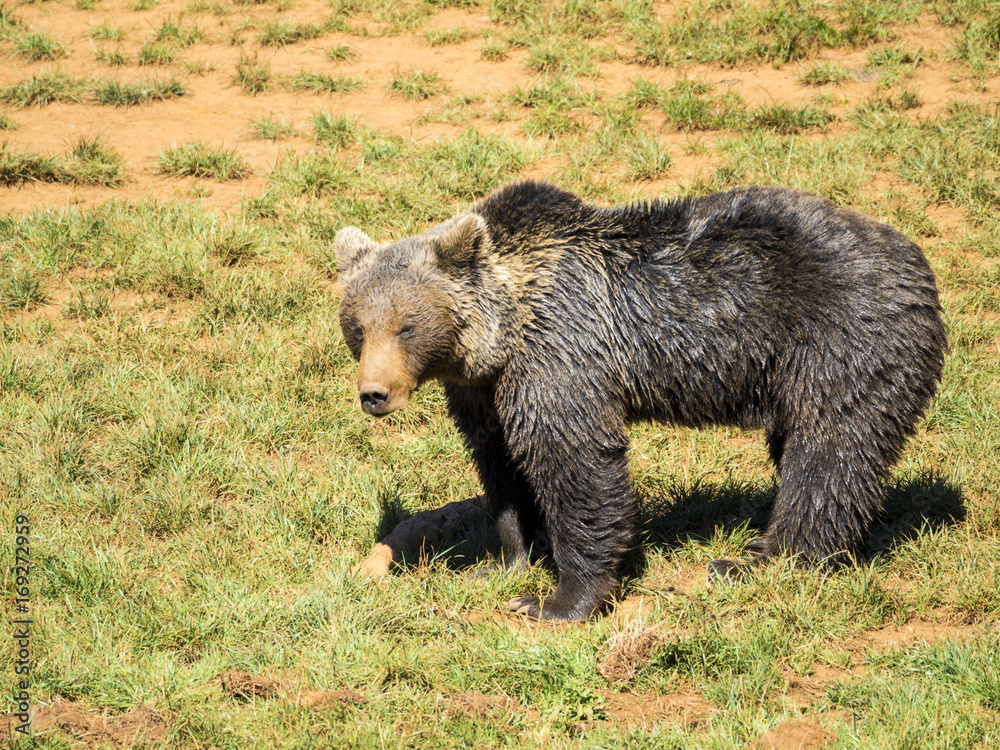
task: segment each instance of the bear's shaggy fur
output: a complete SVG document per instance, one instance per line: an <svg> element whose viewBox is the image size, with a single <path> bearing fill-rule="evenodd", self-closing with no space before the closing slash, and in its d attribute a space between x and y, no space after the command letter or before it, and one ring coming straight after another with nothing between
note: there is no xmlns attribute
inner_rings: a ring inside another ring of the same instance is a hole
<svg viewBox="0 0 1000 750"><path fill-rule="evenodd" d="M558 568L558 585L550 596L515 598L511 609L545 619L578 619L603 609L618 586L618 563L633 541L636 504L629 486L626 424L648 418L691 427L717 423L762 429L781 480L769 528L752 549L756 562L783 551L812 562L837 562L858 545L881 506L880 486L936 390L946 342L934 277L919 247L891 228L812 195L781 188L745 188L703 197L602 209L548 184L522 182L500 190L457 218L410 238L379 246L356 228L344 228L335 239L342 293L340 321L347 344L359 364L359 391L364 411L380 416L404 405L413 389L429 378L444 380L450 414L467 441L497 521L506 565L526 563L542 529ZM715 561L715 574L739 574L732 561Z"/></svg>

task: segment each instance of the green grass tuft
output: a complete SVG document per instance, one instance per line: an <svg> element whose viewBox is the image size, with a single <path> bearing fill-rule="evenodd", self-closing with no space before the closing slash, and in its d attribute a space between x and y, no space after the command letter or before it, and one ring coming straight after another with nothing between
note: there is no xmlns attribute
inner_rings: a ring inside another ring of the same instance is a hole
<svg viewBox="0 0 1000 750"><path fill-rule="evenodd" d="M492 62L498 62L507 59L509 52L509 47L504 41L487 38L483 43L481 50L481 59Z"/></svg>
<svg viewBox="0 0 1000 750"><path fill-rule="evenodd" d="M43 291L42 283L38 276L25 269L19 268L9 269L5 268L0 277L0 309L29 312L45 302L46 297ZM0 150L0 184L11 184L3 181L5 177L5 151Z"/></svg>
<svg viewBox="0 0 1000 750"><path fill-rule="evenodd" d="M279 116L269 115L255 119L250 122L250 128L255 137L266 140L276 140L296 135L298 130L288 121L284 118Z"/></svg>
<svg viewBox="0 0 1000 750"><path fill-rule="evenodd" d="M92 93L94 101L102 105L115 106L134 106L146 103L166 100L186 95L189 91L176 77L164 80L143 80L131 83L122 83L113 79L107 79L98 82L93 86Z"/></svg>
<svg viewBox="0 0 1000 750"><path fill-rule="evenodd" d="M633 180L642 180L663 179L672 166L672 158L669 151L665 149L659 139L646 134L641 134L631 139L624 151L628 177Z"/></svg>
<svg viewBox="0 0 1000 750"><path fill-rule="evenodd" d="M170 42L180 48L187 48L199 42L206 41L207 37L201 27L196 25L185 26L180 20L176 21L168 18L153 30L153 42Z"/></svg>
<svg viewBox="0 0 1000 750"><path fill-rule="evenodd" d="M429 30L424 33L424 38L430 47L436 47L460 43L465 41L470 37L470 33L468 29L460 27L453 27L453 28Z"/></svg>
<svg viewBox="0 0 1000 750"><path fill-rule="evenodd" d="M0 185L9 186L20 186L27 182L62 182L66 181L68 174L61 160L56 157L48 157L32 152L14 149L6 142L1 142L0 147Z"/></svg>
<svg viewBox="0 0 1000 750"><path fill-rule="evenodd" d="M88 37L95 40L123 41L127 35L120 28L106 24L99 24L90 26L87 33Z"/></svg>
<svg viewBox="0 0 1000 750"><path fill-rule="evenodd" d="M347 144L354 136L357 129L356 123L350 118L344 115L336 115L330 112L322 110L316 113L312 119L315 140L322 142L332 147L338 148Z"/></svg>
<svg viewBox="0 0 1000 750"><path fill-rule="evenodd" d="M90 84L86 78L77 78L68 73L58 71L40 71L29 77L0 90L0 100L11 103L23 108L34 105L43 106L56 102L75 102L81 100Z"/></svg>
<svg viewBox="0 0 1000 750"><path fill-rule="evenodd" d="M850 79L851 73L836 63L828 62L821 62L803 68L798 80L803 84L812 86L839 85Z"/></svg>
<svg viewBox="0 0 1000 750"><path fill-rule="evenodd" d="M327 58L334 62L350 62L357 59L358 53L352 48L345 45L335 45L325 49Z"/></svg>
<svg viewBox="0 0 1000 750"><path fill-rule="evenodd" d="M431 98L445 92L446 88L441 82L441 75L412 68L404 73L400 72L396 73L390 82L388 87L391 92L402 96L407 99L414 100L421 100Z"/></svg>
<svg viewBox="0 0 1000 750"><path fill-rule="evenodd" d="M295 23L282 19L269 21L265 24L258 38L258 45L263 46L279 47L307 40L317 38L329 30L329 24L315 24Z"/></svg>
<svg viewBox="0 0 1000 750"><path fill-rule="evenodd" d="M94 50L94 56L96 61L114 67L121 67L128 64L128 60L120 49L112 52L99 48Z"/></svg>
<svg viewBox="0 0 1000 750"><path fill-rule="evenodd" d="M125 181L124 175L125 159L118 152L104 144L100 135L91 137L81 137L72 148L66 165L73 183L80 184L116 187L123 185Z"/></svg>
<svg viewBox="0 0 1000 750"><path fill-rule="evenodd" d="M790 134L813 128L822 128L837 118L826 110L808 104L796 108L780 103L768 105L762 105L748 112L748 125L752 128L758 128L784 134Z"/></svg>
<svg viewBox="0 0 1000 750"><path fill-rule="evenodd" d="M175 47L171 43L151 42L144 42L137 56L137 61L140 66L159 65L168 65L174 62L177 54Z"/></svg>
<svg viewBox="0 0 1000 750"><path fill-rule="evenodd" d="M159 153L157 171L171 176L182 177L210 178L222 181L241 178L249 173L250 169L243 158L235 151L212 147L202 142L194 142L185 144L175 145Z"/></svg>
<svg viewBox="0 0 1000 750"><path fill-rule="evenodd" d="M15 51L29 62L50 61L62 58L68 54L64 45L57 40L41 32L34 32L18 37L15 42Z"/></svg>
<svg viewBox="0 0 1000 750"><path fill-rule="evenodd" d="M349 93L363 89L365 85L363 81L343 75L336 75L332 76L314 72L302 71L294 75L282 78L281 85L285 89L293 91L304 91L317 94L326 93Z"/></svg>
<svg viewBox="0 0 1000 750"><path fill-rule="evenodd" d="M247 93L255 96L267 90L270 83L271 76L269 63L259 61L256 55L252 57L241 55L236 71L233 77L233 82Z"/></svg>

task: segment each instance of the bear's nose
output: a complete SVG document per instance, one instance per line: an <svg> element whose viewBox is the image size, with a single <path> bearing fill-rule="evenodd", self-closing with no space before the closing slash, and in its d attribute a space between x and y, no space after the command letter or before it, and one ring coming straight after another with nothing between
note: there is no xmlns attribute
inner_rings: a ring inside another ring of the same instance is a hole
<svg viewBox="0 0 1000 750"><path fill-rule="evenodd" d="M384 387L378 386L372 386L361 391L360 398L362 409L367 413L371 415L378 415L383 413L386 402L388 399L388 391Z"/></svg>

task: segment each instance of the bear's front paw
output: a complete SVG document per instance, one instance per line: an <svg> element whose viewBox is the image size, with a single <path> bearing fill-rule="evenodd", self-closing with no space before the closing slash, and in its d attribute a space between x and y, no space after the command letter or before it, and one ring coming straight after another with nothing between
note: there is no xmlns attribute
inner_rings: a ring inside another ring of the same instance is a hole
<svg viewBox="0 0 1000 750"><path fill-rule="evenodd" d="M541 598L532 596L525 596L521 597L515 597L508 602L508 606L511 611L518 614L522 614L535 619L540 619L541 605Z"/></svg>
<svg viewBox="0 0 1000 750"><path fill-rule="evenodd" d="M511 611L535 619L557 621L571 621L584 620L594 612L596 608L579 603L575 606L565 605L555 594L543 598L531 596L516 597L510 600L508 604Z"/></svg>

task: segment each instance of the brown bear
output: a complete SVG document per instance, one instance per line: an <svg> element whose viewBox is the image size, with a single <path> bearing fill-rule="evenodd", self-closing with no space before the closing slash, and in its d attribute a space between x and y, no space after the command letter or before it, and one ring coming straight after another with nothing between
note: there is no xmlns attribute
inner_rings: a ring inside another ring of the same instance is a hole
<svg viewBox="0 0 1000 750"><path fill-rule="evenodd" d="M502 189L454 219L398 243L376 244L357 228L341 229L335 240L342 295L340 322L347 345L359 364L360 407L373 416L404 407L412 391L429 378L443 381L450 414L469 446L487 496L492 501L506 566L527 563L542 530L558 570L558 585L548 597L520 597L509 602L512 610L543 619L582 619L605 608L618 588L619 562L633 541L636 508L627 468L628 423L637 419L689 426L721 424L763 429L780 481L769 527L744 563L722 559L709 564L714 575L729 577L782 551L822 565L840 562L862 541L881 504L881 484L929 402L941 375L946 338L933 274L919 247L893 229L813 195L782 188L742 188L714 195L607 208L591 205L547 183L521 182Z"/></svg>

